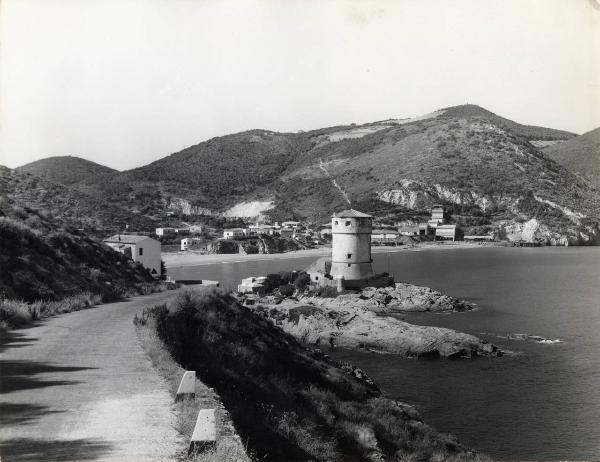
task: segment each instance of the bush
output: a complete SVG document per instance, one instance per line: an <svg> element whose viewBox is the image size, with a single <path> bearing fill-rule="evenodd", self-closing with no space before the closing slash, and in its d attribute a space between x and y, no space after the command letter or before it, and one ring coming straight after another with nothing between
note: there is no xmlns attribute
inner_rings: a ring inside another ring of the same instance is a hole
<svg viewBox="0 0 600 462"><path fill-rule="evenodd" d="M237 430L246 441L250 450L263 460L359 460L374 459L393 460L396 454L418 455L418 460L432 460L434 454L465 456L465 461L475 457L451 438L438 434L421 422L415 410L409 406L386 399L367 378L358 378L350 366L343 367L320 352L308 349L262 316L241 305L231 296L218 289L199 294L190 292L180 295L168 309L163 306L155 308L151 314L157 333L177 361L186 369L195 370L203 382L215 389L230 412Z"/></svg>
<svg viewBox="0 0 600 462"><path fill-rule="evenodd" d="M295 287L296 288L294 284L288 284L290 283L279 286L279 291L282 296L289 297L293 295L295 291Z"/></svg>

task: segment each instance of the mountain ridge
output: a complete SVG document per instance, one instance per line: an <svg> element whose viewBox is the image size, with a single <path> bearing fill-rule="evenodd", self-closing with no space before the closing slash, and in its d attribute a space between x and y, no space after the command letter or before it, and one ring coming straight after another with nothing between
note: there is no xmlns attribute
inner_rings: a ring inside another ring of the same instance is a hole
<svg viewBox="0 0 600 462"><path fill-rule="evenodd" d="M423 218L433 203L444 203L450 210L452 219L470 232L493 232L513 240L538 239L556 244L596 242L600 234L598 222L600 215L598 193L584 180L550 158L541 148L547 144L578 139L577 135L565 131L519 124L473 104L442 109L414 119L391 119L359 125L334 126L305 132L283 133L259 129L213 138L138 168L103 176L100 181L87 181L74 186L80 191L141 215L156 218L168 212L200 215L247 208L257 211L257 202L272 219L300 218L317 222L327 219L332 212L349 204L374 210L388 220L415 220Z"/></svg>

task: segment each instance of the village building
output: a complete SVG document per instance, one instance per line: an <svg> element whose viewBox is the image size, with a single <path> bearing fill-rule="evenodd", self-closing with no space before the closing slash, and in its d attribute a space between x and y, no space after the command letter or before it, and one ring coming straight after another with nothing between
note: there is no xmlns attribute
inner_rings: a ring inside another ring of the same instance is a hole
<svg viewBox="0 0 600 462"><path fill-rule="evenodd" d="M244 230L240 228L234 228L230 229L225 229L223 232L223 238L226 239L234 239L239 238L245 236Z"/></svg>
<svg viewBox="0 0 600 462"><path fill-rule="evenodd" d="M301 226L301 222L297 221L286 221L281 223L282 228L289 228L296 229L300 227Z"/></svg>
<svg viewBox="0 0 600 462"><path fill-rule="evenodd" d="M294 233L294 229L290 228L286 228L282 227L280 230L280 233L281 237L288 238L289 238L293 237Z"/></svg>
<svg viewBox="0 0 600 462"><path fill-rule="evenodd" d="M441 224L436 227L435 232L435 240L450 240L455 241L457 237L457 229L456 225L452 224L445 224L443 225Z"/></svg>
<svg viewBox="0 0 600 462"><path fill-rule="evenodd" d="M251 277L242 279L241 284L238 285L237 290L240 293L245 294L249 293L262 295L266 292L266 288L265 283L267 279L266 277Z"/></svg>
<svg viewBox="0 0 600 462"><path fill-rule="evenodd" d="M441 205L434 205L432 209L430 223L444 224L445 223L444 214L444 207Z"/></svg>
<svg viewBox="0 0 600 462"><path fill-rule="evenodd" d="M111 237L102 241L116 251L125 255L134 261L139 263L144 267L148 269L154 277L160 277L161 273L161 245L159 241L146 236L119 234Z"/></svg>
<svg viewBox="0 0 600 462"><path fill-rule="evenodd" d="M156 236L162 237L169 234L176 234L177 231L172 227L162 227L160 228L156 228L155 232Z"/></svg>
<svg viewBox="0 0 600 462"><path fill-rule="evenodd" d="M271 235L275 235L278 229L274 226L268 225L260 225L256 224L258 225L251 225L249 228L249 234L252 235L258 235L262 234Z"/></svg>
<svg viewBox="0 0 600 462"><path fill-rule="evenodd" d="M389 229L373 229L371 235L371 243L378 245L395 244L397 240L399 235L397 230Z"/></svg>
<svg viewBox="0 0 600 462"><path fill-rule="evenodd" d="M405 224L398 227L398 231L400 235L407 236L418 236L420 233L420 228L418 224L412 225L407 225Z"/></svg>
<svg viewBox="0 0 600 462"><path fill-rule="evenodd" d="M180 250L183 251L187 251L189 248L191 239L187 238L185 238L181 240L180 245Z"/></svg>
<svg viewBox="0 0 600 462"><path fill-rule="evenodd" d="M466 235L462 238L466 241L480 242L487 241L493 241L494 239L493 233L488 235Z"/></svg>
<svg viewBox="0 0 600 462"><path fill-rule="evenodd" d="M419 226L419 235L422 236L426 237L430 236L434 236L435 232L435 228L431 227L428 223L421 223L417 226Z"/></svg>

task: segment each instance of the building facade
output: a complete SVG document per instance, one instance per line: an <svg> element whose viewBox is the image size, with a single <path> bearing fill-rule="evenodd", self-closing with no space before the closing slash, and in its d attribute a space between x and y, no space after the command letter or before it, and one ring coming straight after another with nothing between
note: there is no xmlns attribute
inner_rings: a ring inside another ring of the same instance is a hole
<svg viewBox="0 0 600 462"><path fill-rule="evenodd" d="M332 215L332 256L331 277L344 279L344 286L351 287L354 281L358 286L367 278L374 276L372 268L371 246L372 216L351 209Z"/></svg>
<svg viewBox="0 0 600 462"><path fill-rule="evenodd" d="M135 262L139 262L143 266L149 270L154 277L160 277L161 273L161 245L159 241L146 236L119 234L104 240L105 243L116 251L125 255L130 258Z"/></svg>

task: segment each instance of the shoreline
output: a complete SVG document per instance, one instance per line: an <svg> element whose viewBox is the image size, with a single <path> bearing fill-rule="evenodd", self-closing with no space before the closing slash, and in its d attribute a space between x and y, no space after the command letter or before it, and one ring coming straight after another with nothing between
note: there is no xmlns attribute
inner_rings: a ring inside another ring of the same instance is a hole
<svg viewBox="0 0 600 462"><path fill-rule="evenodd" d="M192 251L172 253L162 253L161 257L165 263L166 268L180 268L210 265L220 263L239 263L245 261L260 261L280 259L287 259L307 257L318 257L329 256L331 253L331 247L323 247L318 249L302 250L269 254L203 254ZM382 246L371 247L372 254L387 253L395 253L405 251L419 251L453 249L475 249L495 247L506 247L501 243L468 243L461 241L460 242L428 243L420 243L408 246L388 247Z"/></svg>

